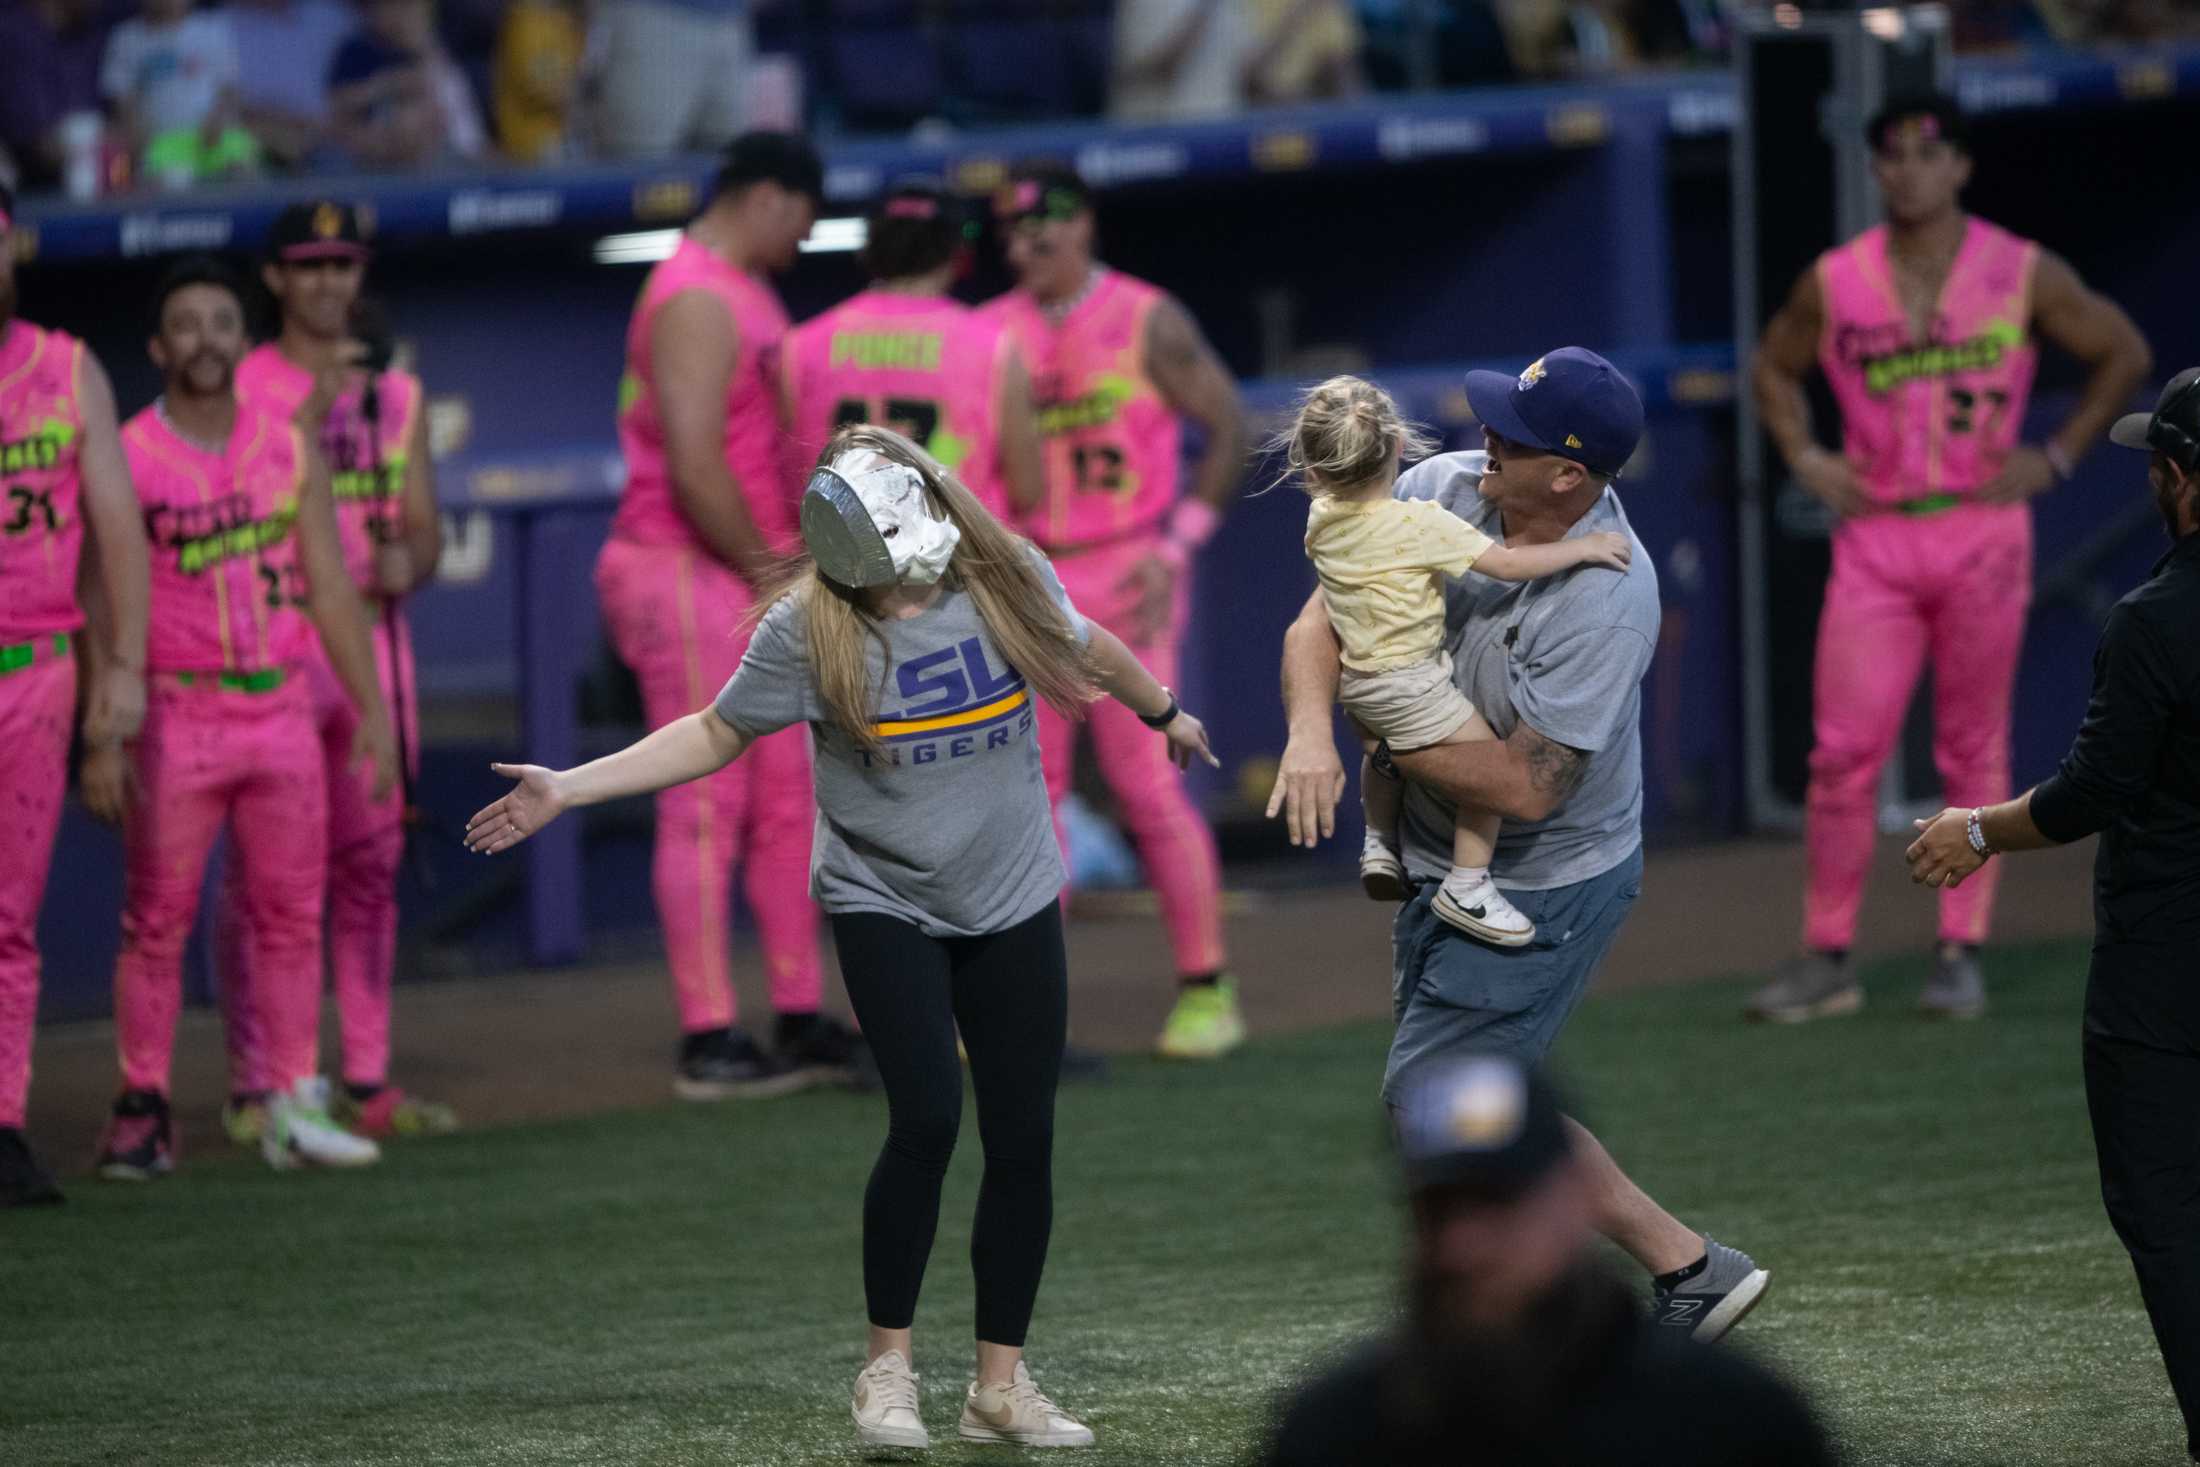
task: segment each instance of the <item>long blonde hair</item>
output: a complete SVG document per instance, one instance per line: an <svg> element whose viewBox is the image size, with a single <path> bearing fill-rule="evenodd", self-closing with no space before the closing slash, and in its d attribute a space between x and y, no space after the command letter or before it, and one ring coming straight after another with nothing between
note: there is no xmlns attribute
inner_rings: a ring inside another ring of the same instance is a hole
<svg viewBox="0 0 2200 1467"><path fill-rule="evenodd" d="M1293 422L1269 446L1285 459L1284 477L1297 476L1306 492L1315 496L1361 487L1390 472L1401 459L1419 459L1433 453L1439 445L1401 413L1395 400L1378 384L1350 375L1339 375L1317 385L1302 395Z"/></svg>
<svg viewBox="0 0 2200 1467"><path fill-rule="evenodd" d="M857 423L836 431L819 456L818 468L853 449L869 449L917 471L932 503L961 533L946 574L969 595L996 648L1036 694L1065 715L1078 719L1097 694L1097 670L1041 574L1033 545L998 521L958 479L916 444L890 429ZM828 720L864 750L883 756L886 747L874 728L877 689L873 684L866 643L886 644L877 616L867 607L864 592L835 583L805 553L753 614L758 617L783 598L796 597L804 611L811 672Z"/></svg>

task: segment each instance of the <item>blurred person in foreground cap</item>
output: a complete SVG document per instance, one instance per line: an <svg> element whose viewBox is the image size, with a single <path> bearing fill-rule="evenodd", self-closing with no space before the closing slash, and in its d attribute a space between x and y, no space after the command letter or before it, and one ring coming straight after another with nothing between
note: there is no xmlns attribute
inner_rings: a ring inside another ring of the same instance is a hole
<svg viewBox="0 0 2200 1467"><path fill-rule="evenodd" d="M1362 850L1363 880L1402 872L1403 898L1392 927L1395 1026L1382 1093L1396 1107L1405 1077L1435 1058L1492 1049L1537 1064L1562 1031L1642 893L1641 685L1661 632L1656 565L1635 538L1614 481L1635 457L1645 429L1642 400L1623 372L1596 352L1570 345L1545 353L1518 372L1470 371L1464 392L1483 429L1484 450L1434 455L1397 476L1395 499L1431 502L1506 547L1543 546L1609 532L1633 546L1623 572L1588 566L1527 583L1470 575L1447 578L1442 610L1452 683L1498 737L1408 749L1380 741L1372 764L1405 780L1397 850ZM1771 1272L1666 1212L1582 1127L1568 1122L1594 1198L1595 1225L1650 1275L1660 1325L1707 1343L1718 1338L1763 1297ZM1285 816L1293 844L1309 847L1335 833L1334 809L1347 783L1333 728L1345 654L1319 586L1286 634L1281 677L1288 732L1267 814ZM1492 948L1438 914L1462 811L1499 815L1492 879L1528 923L1557 936L1522 948Z"/></svg>
<svg viewBox="0 0 2200 1467"><path fill-rule="evenodd" d="M1965 211L1960 198L1973 169L1966 119L1956 98L1927 93L1891 99L1866 127L1886 221L1828 251L1803 272L1764 332L1751 369L1758 411L1796 483L1830 511L1832 556L1814 660L1800 953L1747 1001L1748 1017L1786 1024L1855 1013L1865 996L1850 956L1876 840L1880 781L1927 661L1933 664L1934 763L1950 799L1970 805L2008 798L2013 696L2032 584L2033 526L2029 500L2058 488L2149 372L2150 351L2132 321L2053 252ZM1939 896L1937 963L1916 1004L1925 1017L1978 1019L1988 1003L1979 949L1989 936L1996 872ZM2048 436L2026 443L2027 405L2043 342L2074 357L2087 376L2074 406ZM1820 444L1804 379L1816 367L1840 408L1841 447Z"/></svg>
<svg viewBox="0 0 2200 1467"><path fill-rule="evenodd" d="M7 495L0 505L0 747L8 754L0 763L0 861L0 1207L61 1201L59 1189L33 1159L23 1136L41 972L36 927L65 793L79 698L81 629L90 618L105 626L110 655L98 667L84 665L84 746L112 749L137 736L144 719L148 589L148 544L120 440L112 387L99 361L82 342L17 316L14 196L0 184L0 473Z"/></svg>
<svg viewBox="0 0 2200 1467"><path fill-rule="evenodd" d="M2022 797L1986 807L1948 809L1926 822L1907 855L1914 881L1943 891L1975 878L1996 853L2037 849L2100 834L2093 885L2096 926L2083 1015L2084 1076L2106 1211L2130 1255L2188 1431L2188 1449L2200 1460L2200 1130L2200 989L2193 955L2200 950L2200 635L2200 366L2172 377L2152 412L2124 416L2110 430L2114 444L2148 454L2148 488L2173 542L2148 579L2116 604L2102 630L2084 723L2057 773Z"/></svg>
<svg viewBox="0 0 2200 1467"><path fill-rule="evenodd" d="M1648 1324L1625 1288L1597 1263L1589 1179L1572 1147L1558 1099L1536 1071L1510 1056L1482 1053L1432 1060L1409 1075L1393 1120L1411 1220L1404 1323L1306 1384L1286 1403L1264 1459L1270 1467L1495 1463L1524 1467L1657 1463L1662 1467L1806 1467L1833 1461L1827 1441L1798 1394L1762 1368L1723 1347L1698 1348ZM1676 1402L1717 1403L1713 1409L1676 1409Z"/></svg>
<svg viewBox="0 0 2200 1467"><path fill-rule="evenodd" d="M453 1111L390 1083L391 1025L398 917L397 878L405 849L410 782L417 769L418 713L412 639L403 601L432 578L440 555L441 529L429 458L425 392L418 376L390 365L386 326L361 306L369 254L366 222L353 204L325 198L291 204L275 220L260 278L278 306L277 334L248 353L235 370L239 398L297 426L318 449L329 472L343 563L370 611L375 666L400 755L400 783L379 800L347 756L364 712L348 697L321 644L309 644L302 669L320 739L327 793L327 961L340 1022L342 1086L332 1091L332 1111L346 1126L375 1139L448 1132L457 1125ZM255 975L242 971L253 905L235 863L227 866L219 923L224 995L244 998L230 1017L233 1095L224 1112L225 1130L239 1146L260 1144L269 1088L265 1031L251 1011Z"/></svg>

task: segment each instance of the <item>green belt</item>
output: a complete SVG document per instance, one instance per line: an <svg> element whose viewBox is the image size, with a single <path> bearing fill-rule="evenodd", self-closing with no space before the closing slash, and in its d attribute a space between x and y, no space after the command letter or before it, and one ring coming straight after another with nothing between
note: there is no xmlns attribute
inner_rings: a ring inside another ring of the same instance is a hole
<svg viewBox="0 0 2200 1467"><path fill-rule="evenodd" d="M173 675L177 685L188 688L200 687L256 694L275 691L285 684L286 674L283 668L269 668L250 673L203 673L181 672Z"/></svg>
<svg viewBox="0 0 2200 1467"><path fill-rule="evenodd" d="M58 633L49 639L41 638L18 644L0 645L0 675L16 672L30 666L42 656L52 658L69 656L71 651L71 639L67 633Z"/></svg>
<svg viewBox="0 0 2200 1467"><path fill-rule="evenodd" d="M1941 493L1900 501L1893 506L1898 513L1912 517L1923 517L1938 514L1957 507L1964 503L1964 497L1951 493Z"/></svg>

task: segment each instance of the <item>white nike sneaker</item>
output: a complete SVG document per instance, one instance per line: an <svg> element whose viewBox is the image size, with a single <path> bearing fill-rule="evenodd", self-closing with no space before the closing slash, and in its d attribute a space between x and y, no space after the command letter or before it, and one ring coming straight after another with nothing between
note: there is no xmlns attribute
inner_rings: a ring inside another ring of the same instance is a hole
<svg viewBox="0 0 2200 1467"><path fill-rule="evenodd" d="M1095 1443L1092 1430L1060 1409L1036 1387L1022 1361L1018 1362L1010 1385L971 1383L958 1427L958 1435L966 1441L1013 1444L1030 1447L1089 1447Z"/></svg>
<svg viewBox="0 0 2200 1467"><path fill-rule="evenodd" d="M326 1078L309 1076L298 1081L291 1091L270 1094L261 1144L263 1159L276 1170L291 1169L304 1165L352 1168L375 1164L382 1155L376 1143L345 1130L334 1121L328 1110L329 1088Z"/></svg>
<svg viewBox="0 0 2200 1467"><path fill-rule="evenodd" d="M1448 875L1431 904L1437 918L1493 946L1511 948L1527 946L1537 934L1534 925L1506 898L1486 871L1477 878L1465 878L1457 868Z"/></svg>
<svg viewBox="0 0 2200 1467"><path fill-rule="evenodd" d="M1398 852L1374 831L1364 833L1359 869L1363 890L1371 900L1395 903L1405 901L1410 894L1405 871Z"/></svg>
<svg viewBox="0 0 2200 1467"><path fill-rule="evenodd" d="M919 1377L899 1350L885 1353L859 1373L854 1387L852 1413L859 1441L865 1446L928 1449L931 1441L919 1415Z"/></svg>

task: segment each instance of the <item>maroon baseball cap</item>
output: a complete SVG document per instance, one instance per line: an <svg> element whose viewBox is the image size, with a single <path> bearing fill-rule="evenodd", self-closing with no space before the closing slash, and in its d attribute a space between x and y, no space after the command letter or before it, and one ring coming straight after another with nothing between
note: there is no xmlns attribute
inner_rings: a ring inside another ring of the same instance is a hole
<svg viewBox="0 0 2200 1467"><path fill-rule="evenodd" d="M340 201L321 199L296 203L285 208L277 218L270 233L270 255L283 263L334 258L364 259L369 253L364 223L356 206Z"/></svg>

